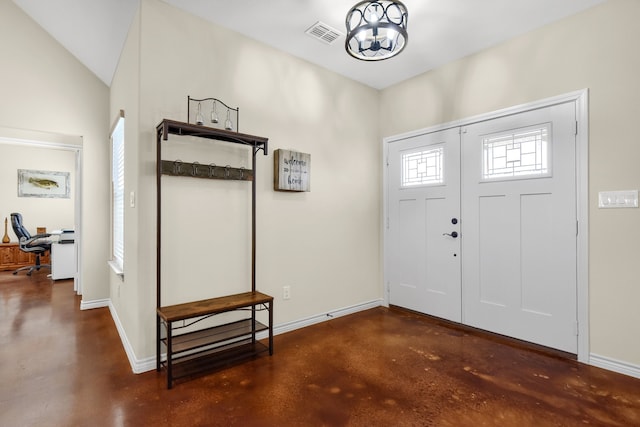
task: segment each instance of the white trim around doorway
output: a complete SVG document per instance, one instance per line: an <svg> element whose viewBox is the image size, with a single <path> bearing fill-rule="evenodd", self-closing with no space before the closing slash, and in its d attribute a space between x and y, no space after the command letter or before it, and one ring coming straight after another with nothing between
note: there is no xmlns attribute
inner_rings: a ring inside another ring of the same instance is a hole
<svg viewBox="0 0 640 427"><path fill-rule="evenodd" d="M66 135L47 132L0 127L0 144L7 144L71 151L75 153L75 183L74 183L76 194L74 198L74 232L76 244L77 266L76 273L74 276L74 290L77 295L82 295L82 279L81 275L82 255L82 181L82 160L83 140L83 136Z"/></svg>

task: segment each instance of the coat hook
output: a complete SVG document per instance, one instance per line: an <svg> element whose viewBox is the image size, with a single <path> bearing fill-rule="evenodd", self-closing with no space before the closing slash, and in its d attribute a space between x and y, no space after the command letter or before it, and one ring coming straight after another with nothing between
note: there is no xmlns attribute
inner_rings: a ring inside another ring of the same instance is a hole
<svg viewBox="0 0 640 427"><path fill-rule="evenodd" d="M210 163L209 166L209 175L208 173L209 178L213 178L215 174L215 170L216 166L215 163Z"/></svg>
<svg viewBox="0 0 640 427"><path fill-rule="evenodd" d="M180 160L175 160L173 163L173 173L174 175L178 175L181 174L182 170L182 161Z"/></svg>

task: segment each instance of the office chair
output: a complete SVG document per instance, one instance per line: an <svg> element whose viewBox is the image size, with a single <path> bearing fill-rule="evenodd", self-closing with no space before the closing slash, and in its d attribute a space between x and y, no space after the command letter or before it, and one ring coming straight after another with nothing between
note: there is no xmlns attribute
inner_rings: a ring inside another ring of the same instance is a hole
<svg viewBox="0 0 640 427"><path fill-rule="evenodd" d="M23 226L22 219L22 215L19 213L11 213L11 221L13 229L19 240L19 247L23 252L35 254L36 260L35 265L18 268L12 273L15 275L22 270L28 270L27 276L31 276L33 270L37 271L45 267L50 268L50 264L41 264L40 260L40 256L51 250L51 241L47 238L51 236L50 234L40 234L33 236L31 236L27 229Z"/></svg>

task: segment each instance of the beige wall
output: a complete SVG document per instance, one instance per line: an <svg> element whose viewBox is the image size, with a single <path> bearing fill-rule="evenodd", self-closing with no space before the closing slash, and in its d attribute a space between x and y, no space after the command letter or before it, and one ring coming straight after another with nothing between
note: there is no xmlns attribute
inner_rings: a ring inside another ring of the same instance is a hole
<svg viewBox="0 0 640 427"><path fill-rule="evenodd" d="M0 2L0 56L7 58L0 70L0 126L83 136L82 210L85 242L81 271L85 282L83 300L111 298L138 359L153 358L155 289L155 125L163 118L186 119L186 96L215 96L241 108L242 132L270 137L270 149L287 148L312 154L311 193L279 193L272 191L272 155L258 158L258 289L275 296L277 325L382 297L380 245L380 139L384 137L584 88L590 90L590 324L592 353L640 365L640 345L635 338L640 324L638 274L640 254L638 210L600 210L596 208L597 191L639 188L640 170L635 163L640 154L633 132L640 107L635 97L639 92L640 52L637 48L640 30L634 19L640 15L640 3L634 0L614 0L481 53L450 64L380 92L193 17L156 0L143 0L140 14L135 21L111 91L52 39L11 2ZM184 291L169 296L176 299L227 292L246 283L221 286L218 274L226 274L243 283L247 258L243 256L226 266L220 264L227 250L246 255L246 192L233 186L191 186L177 182L171 192L194 206L193 210L172 202L163 206L163 214L177 222L187 213L195 213L194 226L165 230L175 241L167 244L165 259L183 259L189 268L167 261L162 273L179 280ZM121 108L127 113L126 193L136 192L137 206L126 210L126 273L124 282L110 274L105 262L109 257L109 127ZM197 239L180 232L214 237L209 251L203 251ZM242 153L222 151L223 161L249 162ZM370 126L369 117L386 117L379 130ZM238 217L218 212L222 204L232 205ZM281 300L283 285L292 286L292 300ZM227 215L223 228L215 228L220 215ZM219 238L237 227L235 238Z"/></svg>
<svg viewBox="0 0 640 427"><path fill-rule="evenodd" d="M241 132L269 137L269 156L258 155L257 238L257 273L258 289L275 297L275 324L285 323L382 298L379 249L380 200L379 135L369 119L377 114L378 92L311 64L194 17L157 0L142 1L139 25L139 134L126 141L136 146L137 164L126 163L126 180L133 179L137 186L137 208L128 210L136 219L126 221L127 232L137 236L137 250L126 247L124 287L137 288L138 298L120 302L122 312L138 312L139 322L127 315L121 319L138 360L155 355L155 160L155 126L164 118L186 121L187 96L220 98L232 106L240 106ZM163 179L163 274L167 304L249 290L249 186L244 183ZM311 154L311 193L277 193L273 191L273 150L281 147ZM188 144L171 144L167 158L250 167L247 151L201 142L208 148L196 151ZM123 96L125 83L114 79L111 117L136 95ZM291 286L292 300L282 301L282 286ZM121 63L117 73L131 74L129 55L126 64ZM127 49L136 50L137 37L130 36Z"/></svg>
<svg viewBox="0 0 640 427"><path fill-rule="evenodd" d="M137 222L145 219L138 217L136 208L131 208L128 202L130 193L134 191L134 197L138 196L138 171L140 167L138 163L139 138L140 36L140 13L138 13L132 22L127 39L119 60L118 67L113 79L110 92L110 124L115 124L122 111L124 112L125 128L125 233L124 237L125 247L125 275L123 280L109 268L110 298L114 309L121 323L126 326L126 337L131 342L137 342L141 340L140 336L142 327L149 320L140 316L139 303L149 298L138 285L138 258L143 257L147 259L153 257L138 254L138 231Z"/></svg>
<svg viewBox="0 0 640 427"><path fill-rule="evenodd" d="M390 118L382 124L381 136L389 136L586 88L589 92L590 129L589 134L589 212L590 258L589 277L590 301L590 341L592 354L640 365L640 312L637 308L640 297L640 239L640 213L639 209L603 210L597 208L598 191L636 189L640 188L640 148L636 135L636 121L640 111L640 104L637 98L640 93L640 52L638 45L640 34L637 18L640 14L640 2L633 0L611 0L602 5L477 54L449 64L382 91L379 116Z"/></svg>
<svg viewBox="0 0 640 427"><path fill-rule="evenodd" d="M17 7L12 1L0 1L0 56L3 60L0 70L0 127L32 130L48 133L82 137L83 155L82 193L83 245L80 273L83 279L83 300L98 300L109 296L106 261L109 248L109 187L108 138L109 121L108 108L109 88L104 84Z"/></svg>
<svg viewBox="0 0 640 427"><path fill-rule="evenodd" d="M0 157L4 166L0 168L0 220L9 217L8 226L10 239L14 242L18 240L11 228L10 212L18 212L22 214L25 226L33 236L38 227L46 227L47 231L65 228L74 228L75 183L76 155L75 151L48 148L5 141L0 137ZM18 197L17 186L18 176L17 169L69 172L70 198Z"/></svg>

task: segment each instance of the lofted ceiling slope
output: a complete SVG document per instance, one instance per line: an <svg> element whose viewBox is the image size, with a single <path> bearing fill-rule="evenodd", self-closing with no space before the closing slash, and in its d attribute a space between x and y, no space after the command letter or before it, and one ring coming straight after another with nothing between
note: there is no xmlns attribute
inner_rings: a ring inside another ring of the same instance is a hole
<svg viewBox="0 0 640 427"><path fill-rule="evenodd" d="M345 15L357 1L333 0L232 0L159 0L205 19L377 89L384 88L447 63L495 45L514 37L592 7L606 0L403 0L409 11L408 29L409 39L406 49L395 58L375 63L358 61L344 51ZM110 86L130 25L139 6L139 0L12 0L23 10L103 81ZM333 44L326 44L305 34L306 30L319 21L342 33Z"/></svg>

